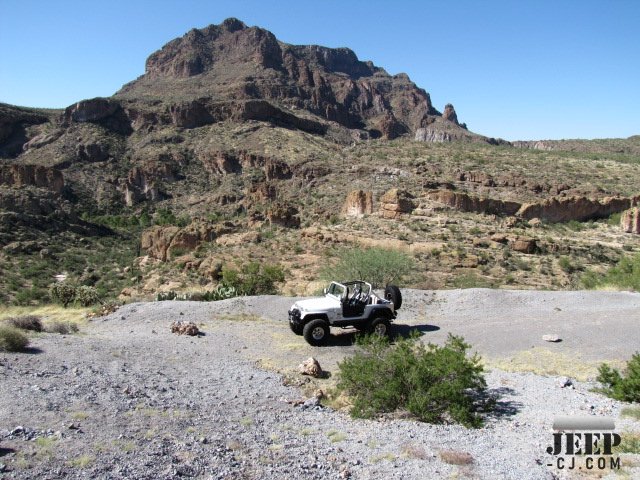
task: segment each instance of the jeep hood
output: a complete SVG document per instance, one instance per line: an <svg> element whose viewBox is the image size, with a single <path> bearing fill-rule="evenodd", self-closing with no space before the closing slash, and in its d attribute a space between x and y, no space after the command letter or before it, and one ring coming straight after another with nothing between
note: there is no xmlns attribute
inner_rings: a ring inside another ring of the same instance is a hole
<svg viewBox="0 0 640 480"><path fill-rule="evenodd" d="M295 302L292 308L298 308L302 312L310 312L327 311L327 310L340 307L340 302L333 298L329 297L317 297L319 298L314 298Z"/></svg>

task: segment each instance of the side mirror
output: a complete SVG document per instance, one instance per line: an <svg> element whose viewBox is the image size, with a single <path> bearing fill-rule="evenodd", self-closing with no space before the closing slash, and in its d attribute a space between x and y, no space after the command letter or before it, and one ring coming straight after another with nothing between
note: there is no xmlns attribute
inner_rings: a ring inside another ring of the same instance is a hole
<svg viewBox="0 0 640 480"><path fill-rule="evenodd" d="M328 291L327 287L326 289L325 287L323 290L324 295L326 295Z"/></svg>

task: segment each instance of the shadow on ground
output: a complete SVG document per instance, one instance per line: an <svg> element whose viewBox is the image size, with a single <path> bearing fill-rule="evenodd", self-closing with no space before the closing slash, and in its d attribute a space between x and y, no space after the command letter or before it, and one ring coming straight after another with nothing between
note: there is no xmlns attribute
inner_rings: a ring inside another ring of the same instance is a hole
<svg viewBox="0 0 640 480"><path fill-rule="evenodd" d="M44 353L44 350L41 349L36 347L27 347L22 350L18 353L30 354L31 355L35 355L39 354Z"/></svg>
<svg viewBox="0 0 640 480"><path fill-rule="evenodd" d="M503 397L513 395L517 392L515 390L507 387L489 388L483 394L478 397L478 400L489 407L485 413L485 418L490 419L499 419L516 415L524 405L520 402L509 400L501 400Z"/></svg>
<svg viewBox="0 0 640 480"><path fill-rule="evenodd" d="M12 454L16 452L14 449L10 448L0 447L0 457L6 456L7 455Z"/></svg>
<svg viewBox="0 0 640 480"><path fill-rule="evenodd" d="M351 346L355 344L357 336L363 333L351 328L343 330L336 329L334 328L330 337L324 346L330 347L341 346ZM400 337L407 338L414 332L418 332L421 336L427 333L440 330L440 327L433 325L423 324L425 325L413 325L397 324L393 323L392 332L394 338Z"/></svg>

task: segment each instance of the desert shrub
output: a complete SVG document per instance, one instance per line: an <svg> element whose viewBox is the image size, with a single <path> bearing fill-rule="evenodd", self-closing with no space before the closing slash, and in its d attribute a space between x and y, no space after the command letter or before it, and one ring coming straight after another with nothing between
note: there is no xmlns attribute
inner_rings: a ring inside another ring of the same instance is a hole
<svg viewBox="0 0 640 480"><path fill-rule="evenodd" d="M12 317L8 318L4 321L10 326L23 330L28 330L37 332L41 332L43 328L42 322L40 318L34 315L22 315L24 316Z"/></svg>
<svg viewBox="0 0 640 480"><path fill-rule="evenodd" d="M14 352L18 352L24 349L29 344L29 339L17 328L9 326L0 326L0 351Z"/></svg>
<svg viewBox="0 0 640 480"><path fill-rule="evenodd" d="M322 277L327 280L345 281L350 280L365 280L372 284L374 289L398 282L409 273L413 265L413 259L408 255L397 250L372 247L373 248L341 250L337 254L337 260L334 265L325 267L321 272Z"/></svg>
<svg viewBox="0 0 640 480"><path fill-rule="evenodd" d="M222 282L227 288L231 287L238 293L243 295L276 294L278 291L276 284L284 282L285 276L282 267L278 265L265 264L257 262L252 262L241 265L238 269L223 268L222 273Z"/></svg>
<svg viewBox="0 0 640 480"><path fill-rule="evenodd" d="M51 286L49 292L50 298L54 301L62 304L65 308L74 301L84 307L90 306L99 303L100 301L97 289L95 287L83 285L77 287L64 282L60 283L56 283Z"/></svg>
<svg viewBox="0 0 640 480"><path fill-rule="evenodd" d="M80 306L87 307L99 303L100 300L96 288L94 287L84 285L76 288L74 300L82 305Z"/></svg>
<svg viewBox="0 0 640 480"><path fill-rule="evenodd" d="M602 287L612 287L640 291L640 253L630 257L623 257L616 265L612 267L603 275L598 274L592 271L587 271L580 279L583 286L590 289Z"/></svg>
<svg viewBox="0 0 640 480"><path fill-rule="evenodd" d="M160 292L156 293L156 301L172 300L187 301L216 301L235 297L239 295L238 291L235 287L226 285L221 283L212 290L201 292L190 292L178 293L174 291Z"/></svg>
<svg viewBox="0 0 640 480"><path fill-rule="evenodd" d="M79 329L76 323L65 321L53 321L45 326L45 331L49 333L56 333L65 335L72 333L78 333Z"/></svg>
<svg viewBox="0 0 640 480"><path fill-rule="evenodd" d="M615 369L604 363L600 365L597 379L603 386L600 391L610 397L619 400L629 402L640 402L640 352L636 352L627 363L625 375L621 374L619 370Z"/></svg>
<svg viewBox="0 0 640 480"><path fill-rule="evenodd" d="M74 301L76 294L76 287L66 283L62 282L60 283L56 283L52 285L49 292L50 298L54 301L62 304L65 308Z"/></svg>
<svg viewBox="0 0 640 480"><path fill-rule="evenodd" d="M414 337L398 340L394 346L383 338L365 337L361 351L339 363L340 380L337 388L348 395L353 403L351 413L353 417L370 418L377 414L406 409L420 420L431 423L442 423L452 420L467 426L480 426L482 422L479 411L488 407L483 394L486 388L482 365L478 356L467 357L466 353L469 347L462 338L450 334L444 346L429 344L425 346Z"/></svg>

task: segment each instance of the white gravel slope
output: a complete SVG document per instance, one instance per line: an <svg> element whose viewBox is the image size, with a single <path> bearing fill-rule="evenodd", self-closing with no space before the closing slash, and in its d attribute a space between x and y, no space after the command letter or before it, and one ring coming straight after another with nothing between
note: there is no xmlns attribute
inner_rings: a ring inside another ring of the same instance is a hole
<svg viewBox="0 0 640 480"><path fill-rule="evenodd" d="M574 381L574 388L561 388L557 378L493 370L486 375L491 392L499 396L498 407L483 429L473 430L458 426L434 426L406 420L367 421L350 419L346 414L325 409L295 407L285 401L302 396L296 388L283 386L281 375L257 368L255 361L292 368L312 354L333 374L338 360L353 351L351 333L337 331L329 347L311 348L288 330L285 320L292 298L268 296L242 298L213 303L167 302L127 305L111 316L92 322L81 335L65 336L44 334L32 339L32 354L0 354L0 478L242 478L279 479L302 478L434 478L539 479L565 475L546 466L551 457L544 451L551 441L551 426L555 416L573 414L614 416L619 430L640 427L618 417L623 404L590 391L593 385ZM443 341L448 331L463 335L482 355L506 355L539 343L541 334L558 333L565 341L552 346L596 359L624 358L640 346L637 326L640 295L608 292L539 292L469 290L437 292L405 291L405 305L398 319L399 328L420 327L429 341ZM207 335L195 338L172 335L168 329L173 320L191 320L201 324ZM463 466L451 465L440 459L439 451L449 449L472 454L473 464ZM259 320L237 314L256 314L263 318Z"/></svg>

